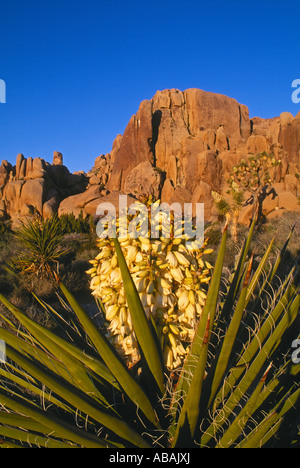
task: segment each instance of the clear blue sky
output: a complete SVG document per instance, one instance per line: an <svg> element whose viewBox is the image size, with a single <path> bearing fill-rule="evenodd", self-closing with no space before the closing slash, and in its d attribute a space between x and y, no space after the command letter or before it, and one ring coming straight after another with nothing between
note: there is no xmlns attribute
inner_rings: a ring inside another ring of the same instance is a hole
<svg viewBox="0 0 300 468"><path fill-rule="evenodd" d="M0 105L0 158L15 163L17 153L21 152L27 157L42 157L51 162L54 150L61 151L70 170L90 170L97 156L110 151L116 134L123 132L132 114L136 113L141 101L152 97L158 89L175 88L182 90L194 87L230 96L249 107L250 116L274 117L287 110L295 116L300 110L300 104L294 104L291 99L293 79L300 79L300 1L256 0L251 1L133 0L0 0L0 79L6 80L7 102Z"/></svg>

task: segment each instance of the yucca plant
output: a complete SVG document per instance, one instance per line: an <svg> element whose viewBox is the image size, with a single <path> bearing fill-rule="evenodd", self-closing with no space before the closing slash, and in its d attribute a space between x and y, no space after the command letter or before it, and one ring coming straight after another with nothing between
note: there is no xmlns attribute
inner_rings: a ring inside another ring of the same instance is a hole
<svg viewBox="0 0 300 468"><path fill-rule="evenodd" d="M49 219L36 218L32 220L27 220L21 223L19 227L15 229L14 233L17 246L15 257L8 262L8 266L10 270L18 273L33 274L43 278L52 276L52 270L58 268L59 260L67 253L67 249L62 246L63 234L60 223L59 218L55 216Z"/></svg>
<svg viewBox="0 0 300 468"><path fill-rule="evenodd" d="M274 239L257 265L250 246L254 228L254 221L231 276L225 283L222 275L227 236L226 225L204 307L196 327L194 338L182 367L168 372L163 359L162 350L153 322L147 317L118 239L113 240L132 323L141 358L138 368L130 369L107 337L58 278L58 285L70 307L70 316L67 320L49 308L61 329L60 333L55 333L34 322L0 295L0 299L17 320L18 325L2 316L5 324L0 330L0 337L6 344L7 362L0 367L1 378L0 393L0 427L1 445L5 447L29 447L144 448L176 448L181 447L240 448L273 447L298 403L300 391L298 380L300 366L292 362L289 348L297 332L300 298L295 269L276 286L278 268L287 246L288 240L272 266L268 269ZM299 433L295 432L288 445L296 446L299 441Z"/></svg>

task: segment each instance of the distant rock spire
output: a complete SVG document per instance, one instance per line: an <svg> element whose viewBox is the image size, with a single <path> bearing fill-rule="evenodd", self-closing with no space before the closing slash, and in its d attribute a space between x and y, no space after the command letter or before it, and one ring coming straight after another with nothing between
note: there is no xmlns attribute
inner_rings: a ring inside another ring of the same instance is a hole
<svg viewBox="0 0 300 468"><path fill-rule="evenodd" d="M53 156L53 165L63 165L63 157L62 153L58 152L59 151L54 151Z"/></svg>

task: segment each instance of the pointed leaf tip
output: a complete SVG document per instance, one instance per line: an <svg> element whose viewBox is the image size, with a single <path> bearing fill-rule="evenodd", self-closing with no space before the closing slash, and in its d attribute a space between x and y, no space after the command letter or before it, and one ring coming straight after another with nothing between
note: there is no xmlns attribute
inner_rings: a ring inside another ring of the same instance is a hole
<svg viewBox="0 0 300 468"><path fill-rule="evenodd" d="M248 268L245 278L244 283L244 287L247 287L249 285L250 277L252 269L254 254L252 254L250 259Z"/></svg>

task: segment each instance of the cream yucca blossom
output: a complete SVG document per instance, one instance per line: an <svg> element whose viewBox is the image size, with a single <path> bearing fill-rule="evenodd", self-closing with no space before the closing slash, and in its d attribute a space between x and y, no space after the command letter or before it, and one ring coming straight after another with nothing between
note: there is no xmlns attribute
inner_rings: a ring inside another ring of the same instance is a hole
<svg viewBox="0 0 300 468"><path fill-rule="evenodd" d="M200 246L195 241L196 250L188 250L185 246L184 238L172 238L169 231L169 238L165 237L154 239L143 237L134 238L130 236L119 238L119 242L148 319L152 321L161 343L166 366L171 370L176 368L182 364L195 332L196 324L201 314L206 296L204 287L209 282L211 265L202 260L202 256L212 252L206 248L207 240ZM104 306L110 338L117 350L126 360L130 368L140 360L138 345L133 329L122 280L112 239L106 238L97 241L100 251L94 260L90 261L92 267L87 272L91 277L90 287L94 296L100 299Z"/></svg>

